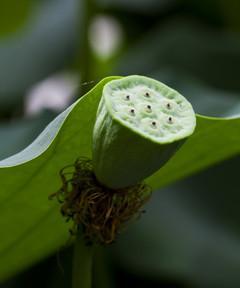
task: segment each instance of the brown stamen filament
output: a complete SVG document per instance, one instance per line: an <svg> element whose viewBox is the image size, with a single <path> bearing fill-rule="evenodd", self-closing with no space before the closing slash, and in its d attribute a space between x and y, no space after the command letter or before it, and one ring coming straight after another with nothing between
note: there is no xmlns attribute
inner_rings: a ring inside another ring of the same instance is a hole
<svg viewBox="0 0 240 288"><path fill-rule="evenodd" d="M115 190L107 188L98 182L93 172L92 162L87 159L83 158L75 161L74 165L63 168L60 172L62 183L62 187L55 193L49 196L52 200L55 196L61 205L61 212L67 221L73 220L73 227L70 231L71 235L77 235L79 229L83 233L87 244L98 243L106 245L115 241L119 233L129 220L138 218L142 212L142 207L148 200L151 195L151 189L143 182L131 187Z"/></svg>

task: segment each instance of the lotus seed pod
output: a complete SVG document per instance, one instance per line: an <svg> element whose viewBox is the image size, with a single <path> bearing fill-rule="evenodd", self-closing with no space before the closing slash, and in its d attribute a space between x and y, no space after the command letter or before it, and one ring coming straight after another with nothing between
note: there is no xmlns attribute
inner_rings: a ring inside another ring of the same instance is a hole
<svg viewBox="0 0 240 288"><path fill-rule="evenodd" d="M93 133L93 165L95 174L100 183L110 188L115 189L127 187L138 183L158 170L170 159L187 137L193 133L196 125L196 119L195 114L191 105L185 98L176 91L156 80L142 76L130 76L111 81L104 86L101 100L99 104L96 120Z"/></svg>

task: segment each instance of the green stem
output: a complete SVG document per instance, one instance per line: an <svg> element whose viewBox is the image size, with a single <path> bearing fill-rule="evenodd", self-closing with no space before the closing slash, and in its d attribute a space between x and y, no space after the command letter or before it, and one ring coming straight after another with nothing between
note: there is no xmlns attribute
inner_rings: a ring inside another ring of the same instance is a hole
<svg viewBox="0 0 240 288"><path fill-rule="evenodd" d="M78 235L75 243L73 259L72 281L72 288L91 288L92 286L92 274L93 246L86 246L84 241L82 237Z"/></svg>
<svg viewBox="0 0 240 288"><path fill-rule="evenodd" d="M95 252L94 258L93 273L94 275L93 280L94 287L101 288L109 288L114 287L112 275L111 263L107 257L106 253L105 248L101 247L98 247Z"/></svg>

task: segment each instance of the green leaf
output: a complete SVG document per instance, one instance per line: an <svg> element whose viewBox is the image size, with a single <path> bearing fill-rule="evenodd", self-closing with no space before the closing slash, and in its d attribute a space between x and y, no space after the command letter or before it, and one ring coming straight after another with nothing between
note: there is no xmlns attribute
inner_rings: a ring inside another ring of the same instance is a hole
<svg viewBox="0 0 240 288"><path fill-rule="evenodd" d="M15 119L8 123L0 123L0 135L1 139L0 144L0 159L3 159L20 151L32 142L48 123L53 119L56 114L50 111L44 111L38 115L34 117L22 119Z"/></svg>
<svg viewBox="0 0 240 288"><path fill-rule="evenodd" d="M48 196L59 188L60 184L59 170L65 166L72 163L80 156L91 157L92 132L97 108L102 92L103 86L109 81L119 77L109 77L104 79L88 93L62 113L52 122L47 127L31 145L21 152L0 162L0 226L2 230L0 245L0 280L5 279L52 253L67 243L69 225L64 222L59 212L59 207L57 203L48 201ZM163 169L148 179L148 183L155 188L161 187L183 177L236 154L240 152L240 118L232 119L220 119L197 116L197 130Z"/></svg>
<svg viewBox="0 0 240 288"><path fill-rule="evenodd" d="M240 156L224 162L192 177L163 189L159 193L155 193L146 208L147 212L141 220L134 223L119 240L117 245L113 247L116 260L126 270L142 276L148 276L158 279L165 275L175 279L184 280L191 286L208 288L217 287L221 288L230 287L240 287L239 267L240 263L240 254L239 221L240 217L239 202L239 164Z"/></svg>
<svg viewBox="0 0 240 288"><path fill-rule="evenodd" d="M154 188L160 188L176 180L180 179L220 161L236 155L240 152L240 136L239 132L240 126L240 118L224 119L210 118L198 115L197 120L197 127L193 136L188 139L179 152L176 153L164 167L148 179L148 183Z"/></svg>
<svg viewBox="0 0 240 288"><path fill-rule="evenodd" d="M5 232L1 234L0 249L0 280L3 280L20 271L37 261L52 253L67 243L69 237L68 226L63 220L59 212L59 207L57 203L48 200L48 196L59 188L60 183L59 170L65 166L72 163L79 156L91 157L91 142L92 130L97 106L104 84L115 78L113 76L102 81L87 95L71 106L56 118L29 147L14 156L0 162L0 177L1 181L0 196L0 226Z"/></svg>

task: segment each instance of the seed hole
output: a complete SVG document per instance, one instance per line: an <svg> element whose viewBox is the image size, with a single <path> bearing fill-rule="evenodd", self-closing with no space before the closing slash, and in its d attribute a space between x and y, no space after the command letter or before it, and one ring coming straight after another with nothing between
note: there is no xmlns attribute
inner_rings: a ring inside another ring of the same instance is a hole
<svg viewBox="0 0 240 288"><path fill-rule="evenodd" d="M135 115L135 110L133 109L131 109L130 112L131 115Z"/></svg>
<svg viewBox="0 0 240 288"><path fill-rule="evenodd" d="M155 129L157 125L156 121L152 121L151 124Z"/></svg>
<svg viewBox="0 0 240 288"><path fill-rule="evenodd" d="M151 95L147 92L146 91L145 96L149 98L150 96Z"/></svg>
<svg viewBox="0 0 240 288"><path fill-rule="evenodd" d="M170 103L166 103L168 104L166 105L168 109L171 109L171 104Z"/></svg>
<svg viewBox="0 0 240 288"><path fill-rule="evenodd" d="M126 95L125 99L128 100L130 100L130 95Z"/></svg>
<svg viewBox="0 0 240 288"><path fill-rule="evenodd" d="M173 119L174 118L170 117L169 116L168 121L171 125L173 123Z"/></svg>
<svg viewBox="0 0 240 288"><path fill-rule="evenodd" d="M151 105L147 105L146 110L147 112L151 112L152 110Z"/></svg>

